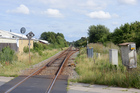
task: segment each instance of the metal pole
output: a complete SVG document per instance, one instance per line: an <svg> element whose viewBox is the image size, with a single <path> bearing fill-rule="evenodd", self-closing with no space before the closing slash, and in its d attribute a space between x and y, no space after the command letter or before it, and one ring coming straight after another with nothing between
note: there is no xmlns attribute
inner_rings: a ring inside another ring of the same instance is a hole
<svg viewBox="0 0 140 93"><path fill-rule="evenodd" d="M29 41L29 63L31 63L30 52L30 38Z"/></svg>
<svg viewBox="0 0 140 93"><path fill-rule="evenodd" d="M88 46L88 36L86 37L87 41L87 48Z"/></svg>

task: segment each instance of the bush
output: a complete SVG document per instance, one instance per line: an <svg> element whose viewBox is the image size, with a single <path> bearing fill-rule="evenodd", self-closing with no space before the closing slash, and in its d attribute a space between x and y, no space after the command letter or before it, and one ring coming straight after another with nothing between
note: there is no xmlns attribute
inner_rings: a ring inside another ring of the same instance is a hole
<svg viewBox="0 0 140 93"><path fill-rule="evenodd" d="M47 49L47 47L48 45L36 42L34 42L34 49L37 53L38 50L43 50Z"/></svg>
<svg viewBox="0 0 140 93"><path fill-rule="evenodd" d="M15 54L14 50L13 50L10 48L8 47L10 46L3 48L1 52L0 53L0 60L1 62L5 62L12 63L13 60L15 56Z"/></svg>
<svg viewBox="0 0 140 93"><path fill-rule="evenodd" d="M26 53L30 52L29 51L29 49L26 45L26 47L24 47L23 51Z"/></svg>
<svg viewBox="0 0 140 93"><path fill-rule="evenodd" d="M55 48L62 48L62 46L56 43L47 45L45 44L40 43L36 42L34 42L34 46L33 50L37 52L39 52L39 50L47 50L45 49L51 50Z"/></svg>
<svg viewBox="0 0 140 93"><path fill-rule="evenodd" d="M38 53L41 57L43 55L42 51L39 50Z"/></svg>

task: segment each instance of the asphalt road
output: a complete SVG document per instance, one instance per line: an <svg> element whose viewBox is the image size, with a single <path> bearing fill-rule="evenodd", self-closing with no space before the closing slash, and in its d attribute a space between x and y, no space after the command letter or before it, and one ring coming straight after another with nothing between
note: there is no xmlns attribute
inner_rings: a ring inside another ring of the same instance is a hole
<svg viewBox="0 0 140 93"><path fill-rule="evenodd" d="M31 77L24 82L22 83L10 92L11 93L45 93L47 90L49 86L52 81L52 76L47 75L41 76L42 75L38 75ZM15 78L10 81L10 78L7 81L4 81L8 78L4 79L4 77L0 79L0 93L4 93L5 92L9 89L15 85L20 81L24 79L27 76L20 76L16 78ZM51 92L52 93L67 93L67 77L65 78L61 78L57 80Z"/></svg>
<svg viewBox="0 0 140 93"><path fill-rule="evenodd" d="M67 92L68 93L140 93L140 89L128 88L113 87L110 87L102 85L94 85L79 83L71 83L68 85ZM1 77L0 75L0 86L13 79L13 77ZM59 82L63 83L65 82L61 82L61 80L57 82ZM66 81L65 84L67 84ZM59 83L56 84L58 85ZM55 89L54 91L56 91ZM17 80L18 82L18 79Z"/></svg>
<svg viewBox="0 0 140 93"><path fill-rule="evenodd" d="M69 87L67 88L69 89L68 92L69 93L140 93L140 89L128 88L115 87L111 87L103 85L94 85L79 83L70 83Z"/></svg>

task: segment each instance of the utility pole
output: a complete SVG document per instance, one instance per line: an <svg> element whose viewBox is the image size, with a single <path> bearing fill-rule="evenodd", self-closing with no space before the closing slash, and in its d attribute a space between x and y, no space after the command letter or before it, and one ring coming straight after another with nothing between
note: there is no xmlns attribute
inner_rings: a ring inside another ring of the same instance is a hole
<svg viewBox="0 0 140 93"><path fill-rule="evenodd" d="M30 41L33 36L35 36L33 32L32 31L30 32L26 35L29 41L28 45L29 47L29 63L31 63L30 50L30 44L31 46Z"/></svg>

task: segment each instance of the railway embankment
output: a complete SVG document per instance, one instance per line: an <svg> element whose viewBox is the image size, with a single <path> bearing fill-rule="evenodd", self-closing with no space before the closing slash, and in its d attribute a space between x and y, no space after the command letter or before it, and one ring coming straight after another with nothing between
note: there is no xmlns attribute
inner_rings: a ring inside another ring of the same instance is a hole
<svg viewBox="0 0 140 93"><path fill-rule="evenodd" d="M140 89L140 54L139 54L140 52L137 53L137 68L135 68L130 71L128 71L126 67L122 64L122 60L121 59L119 47L113 44L109 44L105 46L101 44L95 43L97 44L88 44L88 47L93 47L93 50L94 54L93 58L87 58L87 53L86 48L81 48L79 52L81 52L80 53L76 59L77 64L75 69L79 76L79 78L70 80L73 82L85 83L90 84L95 84L119 87L131 88L135 88ZM113 66L115 65L110 64L109 59L109 49L113 49L118 49L118 66ZM100 53L100 56L97 57L96 53Z"/></svg>

